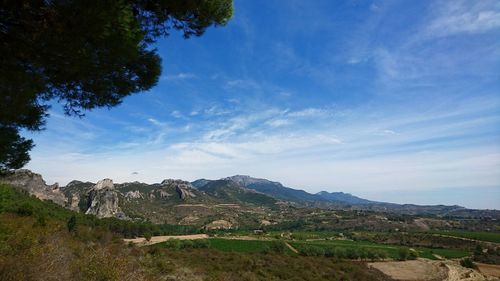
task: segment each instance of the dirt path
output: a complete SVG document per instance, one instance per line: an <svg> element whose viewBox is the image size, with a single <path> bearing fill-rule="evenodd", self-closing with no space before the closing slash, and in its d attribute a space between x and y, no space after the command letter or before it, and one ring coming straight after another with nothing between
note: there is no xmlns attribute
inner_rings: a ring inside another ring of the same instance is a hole
<svg viewBox="0 0 500 281"><path fill-rule="evenodd" d="M125 239L123 240L127 243L131 243L129 242L143 246L150 245L163 242L171 239L188 240L205 239L210 237L206 234L196 234L192 235L188 235L166 236L155 236L151 237L150 241L148 241L144 238Z"/></svg>
<svg viewBox="0 0 500 281"><path fill-rule="evenodd" d="M285 241L286 246L292 251L297 254L299 253L297 249L296 249L291 245L287 242Z"/></svg>
<svg viewBox="0 0 500 281"><path fill-rule="evenodd" d="M476 263L476 264L481 272L485 274L499 278L500 278L500 265L487 264L481 263Z"/></svg>

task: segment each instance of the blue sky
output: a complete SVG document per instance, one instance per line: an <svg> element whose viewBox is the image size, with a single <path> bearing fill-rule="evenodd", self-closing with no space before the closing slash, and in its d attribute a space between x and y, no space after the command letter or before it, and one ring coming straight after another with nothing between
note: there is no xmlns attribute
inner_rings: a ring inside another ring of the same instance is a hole
<svg viewBox="0 0 500 281"><path fill-rule="evenodd" d="M129 97L117 108L90 111L81 119L64 116L59 105L53 105L45 131L26 135L34 138L36 144L28 168L41 173L48 182L64 184L73 179L96 181L107 176L118 182L129 181L158 182L166 178L179 178L189 180L244 174L279 181L288 186L315 192L322 190L348 192L370 199L402 203L435 204L456 204L477 208L500 208L500 3L496 1L237 1L233 18L226 27L209 29L202 37L185 40L178 32L158 42L157 47L163 59L163 73L157 86L150 91Z"/></svg>

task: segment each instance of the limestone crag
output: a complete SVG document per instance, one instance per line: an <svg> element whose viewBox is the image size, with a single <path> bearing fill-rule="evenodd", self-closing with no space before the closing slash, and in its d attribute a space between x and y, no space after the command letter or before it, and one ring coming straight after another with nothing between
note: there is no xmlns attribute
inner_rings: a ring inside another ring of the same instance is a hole
<svg viewBox="0 0 500 281"><path fill-rule="evenodd" d="M19 169L4 175L0 176L0 182L6 183L17 187L27 191L29 194L34 195L38 198L42 200L50 200L60 205L64 206L67 202L67 198L61 191L58 184L56 183L52 185L47 185L40 174L34 173L29 170L23 169Z"/></svg>
<svg viewBox="0 0 500 281"><path fill-rule="evenodd" d="M143 194L140 191L136 190L134 191L130 191L126 193L125 192L125 197L131 199L135 199L144 198Z"/></svg>
<svg viewBox="0 0 500 281"><path fill-rule="evenodd" d="M95 215L100 218L111 217L123 217L124 215L119 206L119 201L118 192L114 188L112 180L108 179L103 179L96 184L90 191L89 196L89 207L85 213Z"/></svg>
<svg viewBox="0 0 500 281"><path fill-rule="evenodd" d="M185 200L188 198L194 198L197 196L196 195L193 190L194 190L193 186L189 182L180 180L168 179L162 181L161 185L164 186L174 186L176 191L181 199Z"/></svg>
<svg viewBox="0 0 500 281"><path fill-rule="evenodd" d="M95 190L98 190L106 188L114 188L114 185L112 180L108 178L98 181L94 187Z"/></svg>

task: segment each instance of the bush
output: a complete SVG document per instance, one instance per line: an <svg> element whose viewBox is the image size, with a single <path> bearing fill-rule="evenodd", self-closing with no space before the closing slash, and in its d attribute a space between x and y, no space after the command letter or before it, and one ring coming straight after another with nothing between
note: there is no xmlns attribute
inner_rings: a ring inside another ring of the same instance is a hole
<svg viewBox="0 0 500 281"><path fill-rule="evenodd" d="M36 217L36 221L34 225L35 226L42 226L40 227L46 226L46 218L45 214L41 213L39 213L39 215L38 213Z"/></svg>
<svg viewBox="0 0 500 281"><path fill-rule="evenodd" d="M205 239L197 239L199 240L194 240L194 248L208 248L210 247L210 243L209 240Z"/></svg>
<svg viewBox="0 0 500 281"><path fill-rule="evenodd" d="M398 254L398 259L402 261L407 260L409 258L410 254L410 250L406 247L401 247L400 249L399 247Z"/></svg>
<svg viewBox="0 0 500 281"><path fill-rule="evenodd" d="M358 259L360 257L359 253L356 249L350 248L349 247L346 251L346 257L349 259Z"/></svg>
<svg viewBox="0 0 500 281"><path fill-rule="evenodd" d="M23 216L29 216L33 215L33 206L29 203L28 202L24 202L19 206L17 207L16 212L18 215Z"/></svg>
<svg viewBox="0 0 500 281"><path fill-rule="evenodd" d="M419 256L418 252L417 251L412 249L412 250L409 251L409 254L408 259L413 260L417 259Z"/></svg>
<svg viewBox="0 0 500 281"><path fill-rule="evenodd" d="M77 229L77 225L76 216L74 215L73 214L67 222L67 228L69 232L75 232Z"/></svg>
<svg viewBox="0 0 500 281"><path fill-rule="evenodd" d="M465 258L460 260L460 265L467 268L477 269L477 265L474 263L472 259L468 258Z"/></svg>
<svg viewBox="0 0 500 281"><path fill-rule="evenodd" d="M280 240L275 240L270 243L270 250L276 253L280 253L281 254L285 253L287 247L284 241Z"/></svg>
<svg viewBox="0 0 500 281"><path fill-rule="evenodd" d="M194 248L194 242L191 240L182 240L180 244L181 248L185 249L186 248Z"/></svg>
<svg viewBox="0 0 500 281"><path fill-rule="evenodd" d="M316 246L308 245L304 245L299 249L299 253L304 256L324 256L325 254L325 252L323 248Z"/></svg>
<svg viewBox="0 0 500 281"><path fill-rule="evenodd" d="M165 241L164 244L163 244L165 248L176 249L180 249L181 245L180 244L180 240L176 239L172 239Z"/></svg>
<svg viewBox="0 0 500 281"><path fill-rule="evenodd" d="M144 239L145 237L146 241L150 241L152 237L152 236L151 232L145 232L144 235Z"/></svg>

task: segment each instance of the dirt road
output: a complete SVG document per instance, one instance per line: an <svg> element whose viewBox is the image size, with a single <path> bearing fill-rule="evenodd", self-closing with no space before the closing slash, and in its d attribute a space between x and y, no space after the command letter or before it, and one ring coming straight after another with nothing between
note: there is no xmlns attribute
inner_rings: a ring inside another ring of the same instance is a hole
<svg viewBox="0 0 500 281"><path fill-rule="evenodd" d="M206 234L195 234L191 235L187 235L167 236L154 236L148 241L144 238L124 239L125 242L128 243L130 242L141 246L150 245L163 242L171 239L188 240L205 239L210 237Z"/></svg>

